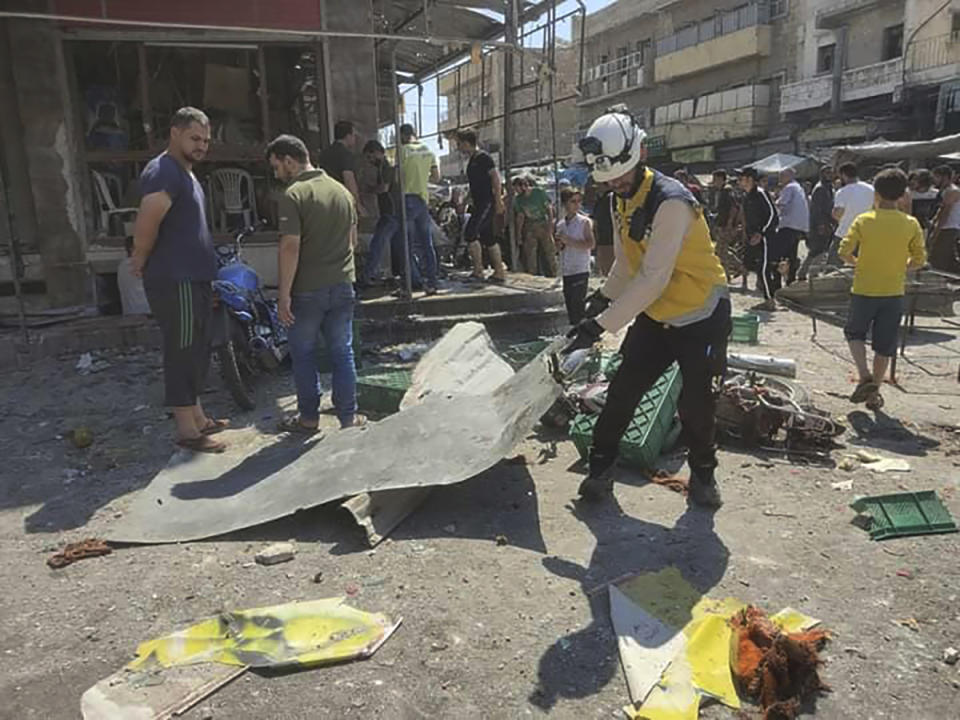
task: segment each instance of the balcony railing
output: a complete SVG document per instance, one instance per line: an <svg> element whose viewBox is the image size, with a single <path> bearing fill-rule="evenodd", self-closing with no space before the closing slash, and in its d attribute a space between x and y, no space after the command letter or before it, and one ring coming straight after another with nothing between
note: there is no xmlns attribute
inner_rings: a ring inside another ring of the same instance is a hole
<svg viewBox="0 0 960 720"><path fill-rule="evenodd" d="M682 121L691 121L711 115L751 107L767 107L770 103L770 85L748 85L684 100L656 108L654 112L654 127Z"/></svg>
<svg viewBox="0 0 960 720"><path fill-rule="evenodd" d="M749 27L768 24L770 18L769 7L766 2L751 4L725 12L719 13L698 23L686 27L657 41L657 56L661 57L713 39L720 36L730 34Z"/></svg>
<svg viewBox="0 0 960 720"><path fill-rule="evenodd" d="M631 68L619 73L606 76L601 79L591 80L584 83L582 90L582 97L578 103L582 104L608 97L624 91L644 86L644 66Z"/></svg>
<svg viewBox="0 0 960 720"><path fill-rule="evenodd" d="M844 71L841 81L841 99L846 102L895 93L903 78L903 58L890 60ZM786 113L819 107L830 102L833 94L833 77L828 75L783 85L781 89L781 112Z"/></svg>
<svg viewBox="0 0 960 720"><path fill-rule="evenodd" d="M624 72L632 68L643 66L643 53L638 51L607 62L601 63L586 70L585 77L585 81L589 82L602 79L608 76Z"/></svg>
<svg viewBox="0 0 960 720"><path fill-rule="evenodd" d="M917 73L960 64L960 33L949 33L937 36L914 41L910 46L908 53L907 73L911 76Z"/></svg>

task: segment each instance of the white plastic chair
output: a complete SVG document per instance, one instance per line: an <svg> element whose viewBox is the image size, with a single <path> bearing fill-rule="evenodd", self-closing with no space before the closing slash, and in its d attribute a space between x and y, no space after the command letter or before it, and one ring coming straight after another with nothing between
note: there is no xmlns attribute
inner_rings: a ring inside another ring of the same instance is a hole
<svg viewBox="0 0 960 720"><path fill-rule="evenodd" d="M241 216L243 229L253 225L257 217L256 204L253 177L246 171L239 168L221 168L211 172L211 193L214 198L214 207L219 211L216 224L218 232L228 232L232 229L228 224L229 216Z"/></svg>
<svg viewBox="0 0 960 720"><path fill-rule="evenodd" d="M120 181L118 177L109 173L102 173L95 170L91 170L99 220L98 228L101 233L112 236L126 236L132 233L131 224L135 219L138 209L129 207L123 208L117 207L120 191ZM119 232L114 232L114 219L119 219L122 224ZM116 197L111 190L111 183L116 189Z"/></svg>

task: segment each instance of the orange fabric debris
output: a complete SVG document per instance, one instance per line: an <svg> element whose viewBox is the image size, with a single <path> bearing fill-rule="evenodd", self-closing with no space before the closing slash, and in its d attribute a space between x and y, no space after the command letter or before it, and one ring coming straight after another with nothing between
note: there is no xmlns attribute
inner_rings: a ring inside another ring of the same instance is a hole
<svg viewBox="0 0 960 720"><path fill-rule="evenodd" d="M673 475L664 470L656 470L650 477L650 482L666 487L675 492L686 495L689 487L689 479L681 476Z"/></svg>
<svg viewBox="0 0 960 720"><path fill-rule="evenodd" d="M736 634L736 653L734 673L742 692L757 701L764 710L764 720L792 720L797 716L801 701L808 696L831 689L819 678L818 669L820 662L818 653L829 637L826 631L816 630L794 633L784 633L771 621L763 610L750 606L734 616L730 622Z"/></svg>

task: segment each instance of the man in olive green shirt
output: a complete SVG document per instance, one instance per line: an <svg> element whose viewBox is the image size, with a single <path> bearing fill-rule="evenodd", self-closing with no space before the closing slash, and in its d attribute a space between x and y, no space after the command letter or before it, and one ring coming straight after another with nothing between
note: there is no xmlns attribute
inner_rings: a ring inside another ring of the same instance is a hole
<svg viewBox="0 0 960 720"><path fill-rule="evenodd" d="M355 279L354 256L357 216L354 199L348 190L324 171L312 167L305 144L292 135L280 135L268 145L266 155L277 179L288 185L278 200L279 245L279 319L289 330L289 344L298 399L298 415L281 423L284 430L311 434L317 432L319 420L319 371L317 358L318 340L322 336L332 364L332 397L337 416L343 429L364 422L356 412L356 376L352 345L352 328L355 299L353 284Z"/></svg>
<svg viewBox="0 0 960 720"><path fill-rule="evenodd" d="M426 295L434 295L437 291L437 259L432 240L431 221L428 206L429 195L428 182L438 182L440 178L437 160L433 152L417 139L412 124L403 124L400 129L400 164L406 214L408 244L409 242L411 275L414 281L421 276Z"/></svg>
<svg viewBox="0 0 960 720"><path fill-rule="evenodd" d="M521 239L524 268L528 274L538 275L538 250L542 255L546 264L544 274L549 277L557 277L557 251L553 236L554 222L554 208L547 193L533 184L532 180L518 177L513 182L515 194L514 205L514 212L516 220L516 236Z"/></svg>

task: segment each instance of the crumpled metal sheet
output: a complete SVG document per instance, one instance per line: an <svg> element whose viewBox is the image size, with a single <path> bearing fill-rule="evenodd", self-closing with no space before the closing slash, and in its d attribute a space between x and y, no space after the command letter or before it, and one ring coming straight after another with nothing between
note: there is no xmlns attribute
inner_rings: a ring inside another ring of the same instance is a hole
<svg viewBox="0 0 960 720"><path fill-rule="evenodd" d="M398 488L444 485L462 482L497 464L526 435L560 395L563 388L551 376L548 357L566 342L561 338L491 393L478 396L432 394L419 404L368 426L340 431L321 440L292 440L266 445L249 438L252 454L232 452L220 456L179 452L141 493L107 535L112 542L163 543L202 539L263 523L305 509L356 494Z"/></svg>

